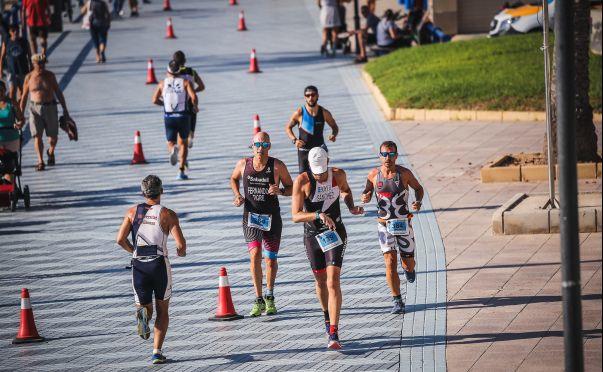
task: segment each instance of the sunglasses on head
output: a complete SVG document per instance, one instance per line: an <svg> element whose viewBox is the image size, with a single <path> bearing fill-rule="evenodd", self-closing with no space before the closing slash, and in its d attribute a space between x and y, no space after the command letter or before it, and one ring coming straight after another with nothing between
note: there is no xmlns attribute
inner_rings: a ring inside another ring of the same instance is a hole
<svg viewBox="0 0 603 372"><path fill-rule="evenodd" d="M255 142L253 143L254 147L258 148L262 147L264 148L268 148L270 146L270 142Z"/></svg>
<svg viewBox="0 0 603 372"><path fill-rule="evenodd" d="M386 158L386 157L390 157L392 158L396 156L397 156L397 152L393 151L389 151L391 152L380 152L380 156Z"/></svg>

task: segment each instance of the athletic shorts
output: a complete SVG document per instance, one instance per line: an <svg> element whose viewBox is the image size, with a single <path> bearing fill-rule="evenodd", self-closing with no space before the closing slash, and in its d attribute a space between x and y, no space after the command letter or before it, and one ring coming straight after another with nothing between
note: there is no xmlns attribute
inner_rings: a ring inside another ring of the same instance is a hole
<svg viewBox="0 0 603 372"><path fill-rule="evenodd" d="M387 231L386 226L380 223L377 223L380 247L383 253L386 253L395 250L399 251L401 257L406 258L414 257L415 249L415 241L413 228L409 225L409 235L405 236L398 235L396 236L391 234Z"/></svg>
<svg viewBox="0 0 603 372"><path fill-rule="evenodd" d="M247 212L245 212L243 216L243 229L244 235L249 251L256 248L263 248L262 250L264 257L272 259L277 259L280 245L282 230L282 220L280 214L272 215L271 227L270 231L264 231L257 228L249 227L247 221Z"/></svg>
<svg viewBox="0 0 603 372"><path fill-rule="evenodd" d="M197 118L197 113L191 113L190 116L190 126L191 132L195 133Z"/></svg>
<svg viewBox="0 0 603 372"><path fill-rule="evenodd" d="M161 256L157 258L149 261L144 261L137 259L132 259L132 281L136 304L141 305L147 305L151 303L154 295L156 300L169 300L172 293L172 277L171 268L168 258Z"/></svg>
<svg viewBox="0 0 603 372"><path fill-rule="evenodd" d="M36 37L47 38L49 29L48 26L29 26L29 30L31 37Z"/></svg>
<svg viewBox="0 0 603 372"><path fill-rule="evenodd" d="M166 138L168 142L177 142L177 138L179 135L182 140L187 140L190 132L190 116L186 115L182 115L180 116L165 116L164 121L166 134Z"/></svg>
<svg viewBox="0 0 603 372"><path fill-rule="evenodd" d="M30 102L30 115L29 119L30 123L30 129L32 137L43 134L45 132L47 137L58 137L59 124L57 108L57 104L53 102L47 103L42 103Z"/></svg>
<svg viewBox="0 0 603 372"><path fill-rule="evenodd" d="M336 266L341 268L347 244L347 235L344 225L336 226L336 231L342 240L343 244L332 249L326 252L322 251L315 236L323 232L311 232L305 226L304 243L307 257L310 262L311 267L314 273L325 271L327 266Z"/></svg>

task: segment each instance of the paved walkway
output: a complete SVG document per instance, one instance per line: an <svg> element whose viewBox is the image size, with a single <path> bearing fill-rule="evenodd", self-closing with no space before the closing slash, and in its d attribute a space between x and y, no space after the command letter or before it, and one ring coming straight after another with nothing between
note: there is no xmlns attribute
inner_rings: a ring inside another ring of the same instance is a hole
<svg viewBox="0 0 603 372"><path fill-rule="evenodd" d="M520 123L514 124L463 122L398 122L393 125L407 153L408 158L429 192L433 202L446 247L447 297L447 366L450 371L496 371L523 370L563 371L563 326L560 291L560 247L558 234L503 236L493 236L490 226L493 211L517 192L548 192L547 182L481 184L478 170L487 161L499 154L540 151L544 135L544 125L536 123ZM583 302L583 319L586 371L601 371L601 233L591 234L581 234L581 274ZM601 191L601 179L580 181L580 189L584 191L595 190ZM601 130L598 126L599 148L601 145Z"/></svg>
<svg viewBox="0 0 603 372"><path fill-rule="evenodd" d="M71 112L80 127L80 142L69 143L61 136L57 152L57 165L42 174L32 171L35 160L31 145L25 149L23 180L32 187L32 211L0 215L4 257L0 267L0 349L3 354L3 368L11 370L71 370L143 368L149 364L151 345L134 334L133 302L127 254L112 242L126 207L140 201L138 182L146 175L153 172L165 180L164 204L178 212L190 247L187 258L173 258L174 284L170 327L164 350L173 363L162 367L174 370L445 370L445 280L443 246L433 212L418 214L419 270L416 285L403 285L410 311L405 317L389 315L391 304L375 229L373 206L366 218L343 214L350 235L342 277L344 300L340 332L346 350L340 353L326 351L320 311L314 293L313 280L301 241L302 227L289 222L289 201L284 201L285 223L276 293L279 316L226 323L207 322L215 310L218 267L227 266L237 311L247 314L253 299L247 256L240 226L241 210L231 206L232 197L226 181L236 161L248 153L252 114L259 113L263 128L272 134L273 153L295 170L296 155L283 129L291 112L302 103L302 87L313 82L321 91L321 104L330 109L342 128L337 143L330 146L334 164L347 170L357 200L368 170L377 164L375 143L394 136L359 79L359 70L346 59L325 60L318 57L317 8L312 0L242 0L240 7L229 7L226 1L181 0L172 2L176 40L164 40L165 17L158 3L145 7L140 18L114 23L109 37L108 64L95 65L88 34L75 27L54 50L48 66L60 76ZM147 58L155 58L157 73L161 76L170 54L181 48L206 81L207 91L202 93L198 135L191 156L191 180L175 182L176 170L167 164L161 110L150 103L153 87L144 85ZM19 288L29 287L38 328L48 343L15 347L9 344L18 327ZM147 166L129 166L134 130L141 130ZM246 74L250 48L257 48L263 75ZM235 32L238 11L244 7L249 33Z"/></svg>

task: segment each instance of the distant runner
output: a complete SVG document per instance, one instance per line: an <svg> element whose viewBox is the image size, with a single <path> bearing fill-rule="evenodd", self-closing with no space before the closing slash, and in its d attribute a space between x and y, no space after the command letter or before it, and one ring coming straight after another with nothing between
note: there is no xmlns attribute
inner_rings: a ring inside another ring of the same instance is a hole
<svg viewBox="0 0 603 372"><path fill-rule="evenodd" d="M347 234L341 218L339 200L341 195L350 212L355 215L363 214L363 207L355 206L351 190L347 182L346 174L342 169L328 167L328 159L326 151L320 147L315 147L309 151L308 158L310 170L299 175L294 182L292 204L292 217L294 222L304 222L304 242L308 258L315 277L317 296L324 314L325 326L329 338L327 348L340 350L341 346L338 335L338 328L342 297L340 285L340 273L347 242Z"/></svg>
<svg viewBox="0 0 603 372"><path fill-rule="evenodd" d="M193 84L194 90L197 93L204 91L205 86L202 80L195 70L190 67L186 67L186 59L185 55L182 51L178 51L173 54L173 59L181 65L180 73L182 76L184 78ZM188 147L192 149L193 143L194 135L196 127L197 116L197 112L193 110L193 106L191 101L189 100L190 115L191 129L188 139Z"/></svg>
<svg viewBox="0 0 603 372"><path fill-rule="evenodd" d="M250 267L256 295L256 299L250 313L252 317L258 316L265 311L267 315L272 315L277 313L274 296L274 285L278 267L277 260L281 237L282 225L278 195L291 196L293 182L285 164L281 161L268 155L271 147L269 134L260 131L253 137L253 157L241 159L237 164L230 179L230 184L235 197L233 204L238 207L244 204L243 223L243 230L251 260ZM266 265L266 294L265 301L262 295L262 269L261 262L263 252ZM240 193L239 182L242 178L243 184L244 196ZM283 187L279 188L280 183Z"/></svg>
<svg viewBox="0 0 603 372"><path fill-rule="evenodd" d="M328 151L327 147L324 140L323 133L325 123L331 127L332 132L328 138L330 142L335 142L339 129L332 115L328 110L317 104L318 100L318 89L314 86L307 86L304 90L305 104L294 112L291 117L289 122L286 126L286 133L298 150L298 154L299 174L310 171L308 163L308 152L315 147L321 147ZM294 135L293 128L299 124L299 138Z"/></svg>
<svg viewBox="0 0 603 372"><path fill-rule="evenodd" d="M123 249L132 254L132 281L136 306L137 331L140 337L146 340L150 335L149 321L152 317L153 309L153 293L157 314L154 326L153 354L151 360L153 364L161 364L166 362L166 358L163 354L161 349L167 332L169 320L168 309L172 291L172 276L170 263L168 258L167 241L169 233L174 237L179 258L186 256L186 242L180 227L178 218L175 212L160 205L161 194L163 193L162 182L157 176L149 175L143 179L141 186L142 193L145 198L145 202L129 209L118 232L116 241ZM127 238L131 231L132 237L132 244Z"/></svg>
<svg viewBox="0 0 603 372"><path fill-rule="evenodd" d="M411 220L413 216L409 211L408 204L409 186L414 189L416 201L412 203L412 208L418 212L421 207L421 202L424 195L424 190L410 170L395 163L398 157L397 146L393 141L384 141L380 147L380 154L381 167L371 170L368 175L365 189L360 197L363 203L370 202L373 192L377 195L378 221L377 227L380 246L384 257L386 269L386 279L391 291L394 303L391 313L396 314L404 313L405 305L401 297L400 286L400 280L397 270L397 256L399 252L402 263L402 267L408 283L414 283L416 277L414 256L416 245Z"/></svg>

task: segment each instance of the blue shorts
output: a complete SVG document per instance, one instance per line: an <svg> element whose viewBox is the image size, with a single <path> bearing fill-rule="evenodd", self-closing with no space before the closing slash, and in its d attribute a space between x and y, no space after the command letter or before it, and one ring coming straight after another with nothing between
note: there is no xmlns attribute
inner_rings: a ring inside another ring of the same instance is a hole
<svg viewBox="0 0 603 372"><path fill-rule="evenodd" d="M168 142L177 142L178 134L182 140L188 139L191 129L190 116L186 114L183 114L178 116L175 115L171 116L164 116L165 129L166 133L166 138Z"/></svg>
<svg viewBox="0 0 603 372"><path fill-rule="evenodd" d="M143 261L136 259L132 259L132 283L134 290L136 304L141 305L147 305L152 303L154 293L155 299L162 300L169 300L172 292L172 277L170 264L167 258L161 256L153 260L147 261Z"/></svg>

